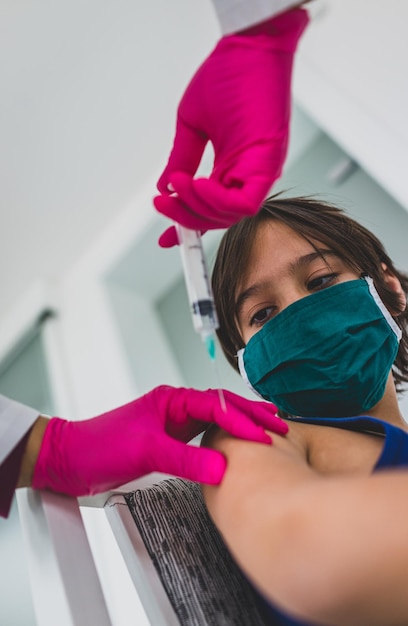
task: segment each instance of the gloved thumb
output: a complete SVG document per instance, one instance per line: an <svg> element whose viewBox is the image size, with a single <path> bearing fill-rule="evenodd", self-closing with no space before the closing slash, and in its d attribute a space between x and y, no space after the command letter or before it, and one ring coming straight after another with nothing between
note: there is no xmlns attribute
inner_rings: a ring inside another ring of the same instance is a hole
<svg viewBox="0 0 408 626"><path fill-rule="evenodd" d="M188 126L178 117L173 147L166 167L159 179L157 186L158 190L163 194L168 194L170 191L168 187L171 174L175 171L181 171L190 174L192 178L197 170L199 165L207 142L207 138L196 130Z"/></svg>
<svg viewBox="0 0 408 626"><path fill-rule="evenodd" d="M173 226L171 226L162 233L159 238L158 241L159 246L163 248L170 248L175 246L179 244L176 228ZM200 230L201 235L205 234L208 231L204 230Z"/></svg>
<svg viewBox="0 0 408 626"><path fill-rule="evenodd" d="M207 484L216 485L220 483L223 477L227 464L225 457L218 451L186 444L175 440L169 437L165 442L165 448L162 453L156 450L157 454L157 462L154 468L155 471L166 473L197 482Z"/></svg>
<svg viewBox="0 0 408 626"><path fill-rule="evenodd" d="M179 244L176 228L173 226L171 226L162 233L159 238L158 242L160 247L165 248L170 248L175 246Z"/></svg>

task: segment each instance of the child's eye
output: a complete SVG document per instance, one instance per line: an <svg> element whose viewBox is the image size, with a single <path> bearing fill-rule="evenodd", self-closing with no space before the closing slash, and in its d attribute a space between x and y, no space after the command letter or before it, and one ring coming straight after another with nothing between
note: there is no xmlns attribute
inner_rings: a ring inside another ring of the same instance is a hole
<svg viewBox="0 0 408 626"><path fill-rule="evenodd" d="M324 289L330 286L335 283L338 277L338 273L334 273L322 276L314 279L309 282L307 286L310 291L316 291Z"/></svg>
<svg viewBox="0 0 408 626"><path fill-rule="evenodd" d="M275 307L266 307L256 312L253 316L250 321L250 325L262 326L264 324L273 316L273 313L275 309Z"/></svg>

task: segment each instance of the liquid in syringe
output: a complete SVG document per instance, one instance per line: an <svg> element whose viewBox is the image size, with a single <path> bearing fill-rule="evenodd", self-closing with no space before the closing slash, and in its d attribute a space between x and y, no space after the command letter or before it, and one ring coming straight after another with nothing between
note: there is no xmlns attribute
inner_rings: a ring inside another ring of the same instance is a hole
<svg viewBox="0 0 408 626"><path fill-rule="evenodd" d="M216 366L216 330L219 326L215 305L212 293L207 265L202 244L200 232L185 228L176 223L176 228L182 261L187 292L194 328L200 335L205 345L210 358L214 365L218 380L218 370ZM226 411L225 400L222 390L218 384L219 390L221 408Z"/></svg>

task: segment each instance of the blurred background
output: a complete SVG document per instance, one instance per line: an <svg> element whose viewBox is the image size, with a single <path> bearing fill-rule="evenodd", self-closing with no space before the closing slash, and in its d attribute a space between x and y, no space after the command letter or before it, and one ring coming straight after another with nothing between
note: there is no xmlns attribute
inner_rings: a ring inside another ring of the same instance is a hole
<svg viewBox="0 0 408 626"><path fill-rule="evenodd" d="M178 250L159 250L156 239L168 224L152 208L156 180L165 164L172 144L177 103L190 77L221 35L211 2L187 0L114 0L0 0L0 392L29 404L43 412L77 419L97 414L163 383L204 388L219 385L248 396L245 386L219 354L215 371L191 325ZM290 149L283 177L273 188L298 193L316 193L343 206L379 236L400 268L408 272L408 123L408 87L405 68L408 46L405 31L408 9L403 0L394 0L386 6L378 0L315 0L310 5L312 21L301 42L296 61ZM0 624L16 626L36 624L15 503L9 521L0 521ZM128 616L114 590L127 588L126 576L105 538L94 529L93 548L108 551L111 565L100 574L111 594L110 608L116 624L142 623L142 614ZM210 265L222 232L206 234L205 245ZM207 151L201 168L202 174L211 170L211 152ZM402 398L401 407L408 420L408 402Z"/></svg>

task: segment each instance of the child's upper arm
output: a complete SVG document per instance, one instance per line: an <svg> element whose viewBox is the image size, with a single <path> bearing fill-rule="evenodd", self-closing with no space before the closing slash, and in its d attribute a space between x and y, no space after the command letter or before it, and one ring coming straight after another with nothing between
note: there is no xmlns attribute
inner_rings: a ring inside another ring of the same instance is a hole
<svg viewBox="0 0 408 626"><path fill-rule="evenodd" d="M274 435L274 443L270 446L235 439L221 431L213 430L204 443L225 453L228 463L222 483L217 487L203 486L204 498L210 514L237 562L246 574L270 600L283 610L309 622L328 623L338 626L351 623L361 626L388 626L408 623L408 596L405 588L408 563L408 542L406 528L408 513L408 500L401 495L408 491L408 470L383 471L371 476L323 476L309 466L305 457L289 439Z"/></svg>

